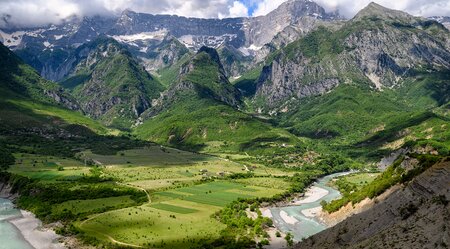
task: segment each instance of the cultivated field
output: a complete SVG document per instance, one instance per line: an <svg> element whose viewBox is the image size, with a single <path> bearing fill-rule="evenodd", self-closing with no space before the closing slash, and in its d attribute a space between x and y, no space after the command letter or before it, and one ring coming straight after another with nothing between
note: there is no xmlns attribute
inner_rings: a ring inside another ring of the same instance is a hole
<svg viewBox="0 0 450 249"><path fill-rule="evenodd" d="M152 203L137 207L117 210L104 213L80 223L78 227L87 232L92 232L98 235L106 241L118 241L122 243L143 246L167 248L195 247L219 237L220 231L226 227L210 216L229 203L240 198L269 197L283 192L283 189L267 188L224 181L216 181L208 183L152 193Z"/></svg>
<svg viewBox="0 0 450 249"><path fill-rule="evenodd" d="M12 166L9 171L15 173L35 179L45 181L60 181L65 180L72 181L81 178L84 174L88 174L89 168L84 166L82 162L72 159L62 158L20 153L22 154L15 154L16 164Z"/></svg>
<svg viewBox="0 0 450 249"><path fill-rule="evenodd" d="M50 206L52 216L58 218L75 219L74 225L88 236L94 237L102 244L110 243L123 246L138 246L154 248L175 248L198 247L205 243L211 242L219 238L221 232L226 226L211 216L230 203L241 198L270 197L285 192L291 185L282 177L273 177L290 175L294 173L274 168L270 168L255 164L242 164L222 158L157 146L149 146L144 148L121 151L114 155L101 155L86 151L80 152L77 156L80 160L52 157L46 157L33 154L16 154L16 163L9 171L41 181L45 184L57 184L69 191L75 191L82 186L93 190L100 188L129 188L139 191L145 190L150 197L149 201L133 198L124 192L110 195L106 192L101 198L93 195L86 199L70 199ZM101 172L99 176L107 180L103 182L92 182L93 166L85 166L85 161L95 163ZM231 179L227 177L237 173L245 174L252 172L251 178Z"/></svg>

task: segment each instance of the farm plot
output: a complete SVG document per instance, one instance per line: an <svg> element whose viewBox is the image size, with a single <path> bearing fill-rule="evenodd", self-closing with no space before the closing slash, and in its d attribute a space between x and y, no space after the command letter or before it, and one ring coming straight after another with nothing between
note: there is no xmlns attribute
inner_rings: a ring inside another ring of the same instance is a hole
<svg viewBox="0 0 450 249"><path fill-rule="evenodd" d="M152 194L152 204L145 205L137 208L128 208L107 212L83 222L79 226L82 230L95 234L107 241L111 238L117 241L138 246L164 248L182 248L201 247L203 242L210 242L219 237L220 231L226 227L211 217L212 214L231 202L240 198L268 197L284 191L280 189L271 189L262 187L246 185L227 181L216 181L203 184L158 192Z"/></svg>
<svg viewBox="0 0 450 249"><path fill-rule="evenodd" d="M73 181L78 179L89 172L89 167L85 167L84 164L79 161L72 159L28 154L24 154L15 154L16 163L10 167L9 172L43 181Z"/></svg>
<svg viewBox="0 0 450 249"><path fill-rule="evenodd" d="M150 146L145 148L135 149L118 152L116 155L101 155L95 154L90 151L86 151L79 155L91 159L103 165L132 165L137 166L160 167L167 166L186 165L195 164L199 162L208 161L212 157L199 154L158 146Z"/></svg>
<svg viewBox="0 0 450 249"><path fill-rule="evenodd" d="M117 197L102 198L89 200L77 200L67 201L58 205L54 206L52 211L57 213L66 212L68 211L76 215L79 214L84 213L99 212L110 209L116 209L122 207L127 207L135 205L135 201L134 201L128 196L121 196Z"/></svg>

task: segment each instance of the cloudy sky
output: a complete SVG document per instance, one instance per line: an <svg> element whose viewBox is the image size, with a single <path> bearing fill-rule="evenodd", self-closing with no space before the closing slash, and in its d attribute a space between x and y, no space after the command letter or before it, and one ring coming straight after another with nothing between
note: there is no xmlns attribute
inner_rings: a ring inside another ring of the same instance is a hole
<svg viewBox="0 0 450 249"><path fill-rule="evenodd" d="M119 13L125 9L131 9L135 11L156 14L173 14L185 16L208 18L219 18L245 16L256 16L266 14L274 9L287 0L0 0L0 26L4 25L5 18L11 23L22 26L37 26L50 23L58 23L63 19L75 15L79 16L102 15L110 15ZM444 15L450 16L450 0L317 0L315 1L330 11L338 9L342 15L350 18L369 3L373 1L390 8L407 11L412 14L421 16Z"/></svg>

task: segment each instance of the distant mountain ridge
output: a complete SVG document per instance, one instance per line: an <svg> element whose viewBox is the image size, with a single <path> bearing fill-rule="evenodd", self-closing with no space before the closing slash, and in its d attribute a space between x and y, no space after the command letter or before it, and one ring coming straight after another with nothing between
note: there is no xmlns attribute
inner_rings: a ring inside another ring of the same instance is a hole
<svg viewBox="0 0 450 249"><path fill-rule="evenodd" d="M246 18L207 19L182 17L178 16L144 14L126 10L119 17L102 17L98 16L81 18L75 17L59 25L52 25L36 28L20 28L11 26L0 31L0 41L13 50L23 59L40 72L43 77L57 82L63 79L58 70L58 64L65 61L73 50L85 43L92 41L103 34L114 38L128 47L134 55L142 59L143 63L150 66L153 59L162 53L158 49L171 37L175 37L180 43L196 52L202 46L217 48L221 46L230 46L244 54L251 56L262 47L273 39L277 34L303 17L307 16L311 18L329 21L340 19L339 15L335 13L328 13L321 7L312 1L304 0L292 0L282 4L279 8L265 16Z"/></svg>
<svg viewBox="0 0 450 249"><path fill-rule="evenodd" d="M450 30L450 17L448 16L431 16L433 17L429 17L428 19L436 21L442 24L448 29Z"/></svg>

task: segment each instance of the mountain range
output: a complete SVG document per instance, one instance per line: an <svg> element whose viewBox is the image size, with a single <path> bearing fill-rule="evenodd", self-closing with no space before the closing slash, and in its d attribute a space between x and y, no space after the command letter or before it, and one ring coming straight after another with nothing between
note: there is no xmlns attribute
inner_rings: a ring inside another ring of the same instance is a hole
<svg viewBox="0 0 450 249"><path fill-rule="evenodd" d="M336 13L326 13L324 9L312 1L299 0L286 2L266 16L252 18L202 19L163 15L142 14L127 10L118 17L96 17L73 18L60 25L27 29L12 27L1 31L3 42L25 62L33 67L46 79L59 82L81 112L107 126L136 132L161 142L171 141L171 137L182 136L184 142L195 136L196 143L203 144L209 140L204 127L193 129L191 125L167 129L167 121L161 118L175 109L214 106L223 106L257 121L256 115L274 120L265 125L282 127L297 135L313 138L332 138L358 134L357 141L367 137L368 132L379 127L398 126L397 119L403 120L446 104L449 100L446 76L450 67L450 52L449 31L439 21L445 23L445 18L424 19L372 3L350 20L345 20ZM349 122L346 117L358 117L362 122ZM200 107L196 101L209 102ZM422 101L416 102L413 97L421 97ZM394 113L398 114L396 118L389 118ZM179 110L177 115L186 111Z"/></svg>
<svg viewBox="0 0 450 249"><path fill-rule="evenodd" d="M348 21L336 13L327 13L320 5L308 0L290 0L266 16L248 18L204 19L164 15L143 14L127 10L116 16L72 17L58 25L30 28L10 26L0 31L0 88L0 142L14 149L25 138L45 145L33 145L33 152L54 146L58 152L74 155L75 151L106 150L106 154L153 142L169 146L193 152L217 155L228 161L231 154L240 160L287 170L305 168L319 175L336 169L322 163L323 158L337 158L341 161L374 168L381 159L407 152L448 156L450 152L450 34L448 17L419 17L371 3ZM327 245L367 245L374 242L362 234L357 242L339 232L340 227L317 236ZM398 232L397 227L365 219L366 224L375 224L370 232L383 238L382 227ZM443 212L442 207L433 203L433 197L423 192L428 204ZM110 150L96 146L98 141L112 144ZM314 246L315 239L305 240L305 245ZM387 204L404 205L391 198ZM351 234L358 233L356 226L351 226ZM435 165L431 172L440 171ZM305 176L296 173L293 178ZM335 239L342 236L344 242Z"/></svg>

